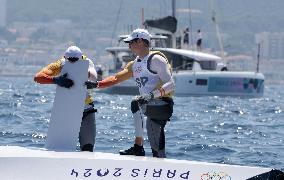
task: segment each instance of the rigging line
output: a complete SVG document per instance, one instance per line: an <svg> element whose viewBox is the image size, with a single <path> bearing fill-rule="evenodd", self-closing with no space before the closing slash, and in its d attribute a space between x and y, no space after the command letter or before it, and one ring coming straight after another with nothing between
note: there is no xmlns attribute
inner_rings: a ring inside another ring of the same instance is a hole
<svg viewBox="0 0 284 180"><path fill-rule="evenodd" d="M220 32L219 27L216 16L216 12L214 8L214 5L213 0L210 0L210 6L212 13L212 19L211 19L215 26L217 37L217 41L218 39L219 46L221 53L221 57L224 61L225 59L223 44L222 38Z"/></svg>
<svg viewBox="0 0 284 180"><path fill-rule="evenodd" d="M192 15L191 2L192 1L188 0L188 4L189 14L189 21L190 31L190 35L191 45L193 45L193 36L192 32L193 34L192 25Z"/></svg>
<svg viewBox="0 0 284 180"><path fill-rule="evenodd" d="M122 7L123 1L124 0L121 0L120 3L119 9L116 17L114 28L112 33L110 46L114 45L113 44L113 40L115 35L116 29L117 31L117 26L119 19Z"/></svg>

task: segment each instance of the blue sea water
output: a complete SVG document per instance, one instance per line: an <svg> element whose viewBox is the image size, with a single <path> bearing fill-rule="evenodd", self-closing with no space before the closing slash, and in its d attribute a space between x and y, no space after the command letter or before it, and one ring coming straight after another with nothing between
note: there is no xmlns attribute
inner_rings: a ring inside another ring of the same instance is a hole
<svg viewBox="0 0 284 180"><path fill-rule="evenodd" d="M168 158L241 165L269 167L284 170L284 97L283 84L268 84L265 88L265 92L264 97L260 98L251 99L231 97L175 97L174 115L166 127L166 145ZM0 76L0 146L13 145L27 147L44 147L53 100L55 93L55 85L39 85L33 82L32 77L6 77ZM96 92L95 94L98 113L96 114L97 130L96 144L95 151L116 153L121 149L128 148L133 144L134 134L132 115L130 109L130 103L132 96L124 95L115 95ZM151 156L150 152L149 143L145 132L145 148L147 156Z"/></svg>

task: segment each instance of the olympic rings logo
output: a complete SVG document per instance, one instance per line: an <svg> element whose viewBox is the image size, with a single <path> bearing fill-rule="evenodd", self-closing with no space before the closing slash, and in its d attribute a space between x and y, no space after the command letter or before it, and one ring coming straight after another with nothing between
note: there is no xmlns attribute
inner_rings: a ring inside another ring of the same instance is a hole
<svg viewBox="0 0 284 180"><path fill-rule="evenodd" d="M201 180L231 180L231 176L230 176L223 172L208 172L208 173L201 175Z"/></svg>

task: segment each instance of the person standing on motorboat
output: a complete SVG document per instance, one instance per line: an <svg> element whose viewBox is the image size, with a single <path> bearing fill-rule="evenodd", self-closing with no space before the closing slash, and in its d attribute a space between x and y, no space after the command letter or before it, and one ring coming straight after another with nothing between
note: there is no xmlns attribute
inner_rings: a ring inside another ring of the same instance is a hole
<svg viewBox="0 0 284 180"><path fill-rule="evenodd" d="M183 32L183 44L186 50L189 46L189 28L187 27Z"/></svg>
<svg viewBox="0 0 284 180"><path fill-rule="evenodd" d="M103 74L103 70L101 65L97 65L95 69L96 69L97 75L97 80L100 81L102 80Z"/></svg>
<svg viewBox="0 0 284 180"><path fill-rule="evenodd" d="M202 33L200 29L198 29L197 34L197 39L196 46L198 51L201 51L202 47L201 48L202 42Z"/></svg>
<svg viewBox="0 0 284 180"><path fill-rule="evenodd" d="M136 29L123 41L128 43L131 51L137 56L134 61L129 62L124 69L113 76L108 77L103 80L98 82L98 84L94 82L92 86L102 88L109 87L133 77L134 78L139 89L140 95L134 98L131 103L131 110L133 114L135 130L135 145L129 149L120 152L120 155L126 155L145 156L145 152L143 146L143 130L144 126L143 119L143 114L147 116L146 125L147 132L152 151L153 157L164 158L166 157L165 148L165 141L164 128L167 122L170 118L172 116L174 103L172 97L175 86L171 71L171 67L165 55L160 52L151 52L149 48L151 36L147 30L143 29Z"/></svg>
<svg viewBox="0 0 284 180"><path fill-rule="evenodd" d="M89 62L88 73L88 80L93 81L97 81L97 73L95 69L92 61L84 55L80 49L76 46L70 46L65 52L65 56L61 58L50 64L45 67L34 76L34 81L41 84L55 84L62 87L67 88L71 88L73 85L73 81L68 78L68 74L61 74L61 71L66 61L73 63L79 60L84 60ZM95 112L92 94L92 90L87 86L88 92L86 95L85 104L85 108L83 114L79 135L80 150L84 151L88 151L93 152L93 148L95 143L96 130L95 117Z"/></svg>

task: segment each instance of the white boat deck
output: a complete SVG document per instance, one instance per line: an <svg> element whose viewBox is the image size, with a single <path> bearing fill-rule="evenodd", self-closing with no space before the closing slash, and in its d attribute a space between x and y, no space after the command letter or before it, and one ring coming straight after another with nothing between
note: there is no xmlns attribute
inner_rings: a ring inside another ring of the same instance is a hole
<svg viewBox="0 0 284 180"><path fill-rule="evenodd" d="M132 179L159 179L163 180L168 179L211 179L217 176L224 179L242 180L270 171L270 168L253 167L221 164L209 163L192 161L168 159L161 159L149 157L125 156L121 156L117 154L94 152L62 152L50 151L43 149L28 148L13 146L0 146L0 165L1 179L10 180L45 180L58 179L63 180L68 179L101 179L114 180L121 179L125 180Z"/></svg>

